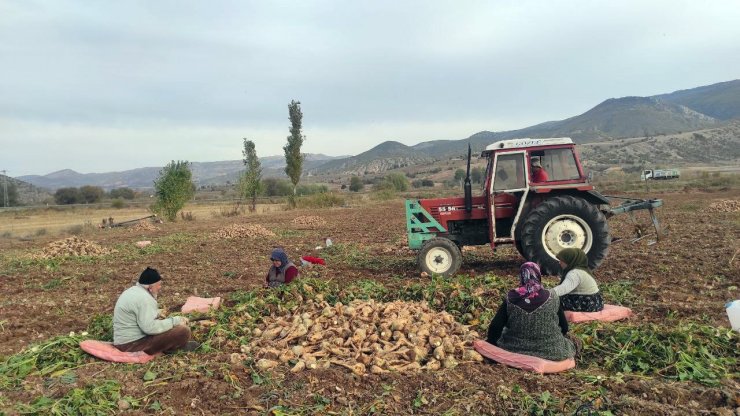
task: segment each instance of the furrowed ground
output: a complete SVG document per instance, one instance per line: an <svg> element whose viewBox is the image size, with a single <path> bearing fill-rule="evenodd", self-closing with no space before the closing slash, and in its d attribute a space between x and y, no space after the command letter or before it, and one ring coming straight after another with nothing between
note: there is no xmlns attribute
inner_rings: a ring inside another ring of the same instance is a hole
<svg viewBox="0 0 740 416"><path fill-rule="evenodd" d="M413 252L406 250L403 201L371 202L351 208L284 211L147 226L86 231L80 237L115 253L78 257L42 256L44 248L61 237L41 236L30 240L0 239L0 356L0 413L77 414L129 413L134 414L569 414L733 414L740 405L739 337L729 329L724 303L740 297L740 213L732 208L740 196L737 189L718 192L664 193L659 216L668 233L657 245L648 245L649 237L631 244L635 226L626 215L609 219L614 241L609 256L596 273L607 302L631 307L637 315L621 323L572 325L572 330L585 342L576 370L544 377L486 362L464 361L445 369L357 374L345 366L332 364L292 373L289 364L261 370L254 351L246 349L264 321L301 311L310 304L347 305L356 300L424 302L434 312L448 311L455 321L483 334L505 291L514 286L521 257L509 246L493 252L487 247L466 249L460 275L450 279L419 277ZM76 347L84 338L110 339L110 318L116 298L147 265L158 268L165 279L159 306L176 313L188 296L222 296L226 304L204 324L192 323L195 338L205 345L195 353L168 355L144 365L111 364L91 358ZM272 247L284 246L294 261L301 255L321 256L328 265L302 268L300 281L280 290L261 288ZM328 236L335 242L331 248L315 251ZM150 247L136 248L135 241L152 240Z"/></svg>

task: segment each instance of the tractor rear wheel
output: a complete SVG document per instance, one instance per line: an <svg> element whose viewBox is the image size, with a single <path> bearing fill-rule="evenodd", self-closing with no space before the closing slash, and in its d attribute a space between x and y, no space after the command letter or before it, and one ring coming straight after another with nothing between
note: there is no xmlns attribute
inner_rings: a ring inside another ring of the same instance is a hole
<svg viewBox="0 0 740 416"><path fill-rule="evenodd" d="M422 247L417 256L417 261L420 269L430 275L434 274L446 277L454 275L459 269L462 263L462 254L458 246L452 241L446 238L441 238L437 237L427 241Z"/></svg>
<svg viewBox="0 0 740 416"><path fill-rule="evenodd" d="M547 199L532 210L525 220L522 227L522 246L524 257L530 261L539 263L543 272L547 274L556 274L561 270L556 255L563 249L573 247L580 248L587 253L590 268L594 269L599 266L608 253L610 238L606 219L596 206L581 198L568 195L562 195Z"/></svg>

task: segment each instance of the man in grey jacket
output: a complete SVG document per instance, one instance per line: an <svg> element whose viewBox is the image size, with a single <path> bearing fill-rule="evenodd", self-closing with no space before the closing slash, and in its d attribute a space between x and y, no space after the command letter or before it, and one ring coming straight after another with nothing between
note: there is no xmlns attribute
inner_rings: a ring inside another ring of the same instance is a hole
<svg viewBox="0 0 740 416"><path fill-rule="evenodd" d="M113 320L114 344L121 351L128 352L143 351L148 354L153 355L161 352L170 353L180 349L187 351L192 351L199 347L198 343L190 340L191 332L188 326L188 319L184 317L172 317L165 319L157 319L158 311L157 296L162 287L161 277L157 270L147 267L141 274L137 284L124 291L117 300L114 310Z"/></svg>

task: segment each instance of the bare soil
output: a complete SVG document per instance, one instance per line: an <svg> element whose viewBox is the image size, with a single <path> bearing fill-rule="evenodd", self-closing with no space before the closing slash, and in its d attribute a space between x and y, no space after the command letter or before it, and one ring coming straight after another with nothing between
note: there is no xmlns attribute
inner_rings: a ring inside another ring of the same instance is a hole
<svg viewBox="0 0 740 416"><path fill-rule="evenodd" d="M424 281L415 265L414 253L401 247L406 235L403 202L399 200L346 209L281 211L228 218L199 218L195 221L160 224L153 230L118 228L88 231L80 237L118 252L88 261L66 261L38 263L20 262L59 238L45 235L30 241L0 239L0 294L0 355L9 356L34 343L72 331L83 332L94 315L111 312L118 295L133 283L145 266L157 267L165 279L159 306L174 311L191 295L228 297L235 291L261 288L273 247L283 246L295 262L300 255L322 256L316 249L329 237L336 243L354 243L388 264L387 268L344 262L311 269L314 276L341 282L372 278L391 289L405 279ZM306 414L466 414L498 414L527 413L516 399L525 393L536 398L546 391L564 401L584 400L583 395L596 394L600 400L592 406L623 414L732 414L740 404L740 384L736 377L724 381L721 386L709 387L697 383L669 381L656 377L606 377L596 382L575 372L545 376L528 373L487 362L462 364L456 368L433 372L354 375L350 370L336 366L293 374L288 371L277 372L265 379L256 379L250 369L229 362L230 351L213 351L167 356L145 366L114 365L93 360L77 370L76 386L112 379L122 383L122 395L158 401L164 411L176 414L265 414L278 405ZM635 227L627 215L609 219L614 239L608 258L595 273L600 283L630 281L636 300L634 322L662 324L667 318L691 320L724 327L729 325L723 306L729 299L740 299L740 215L736 212L707 212L712 203L740 198L740 190L658 194L666 203L658 212L666 234L657 244L647 245L651 237L630 244ZM493 274L510 278L513 287L521 258L511 246L492 252L487 246L466 251L461 273L477 276ZM28 378L20 390L0 394L0 408L13 412L13 403L28 402L52 389L43 379ZM275 234L233 238L217 238L214 232L236 224L258 224ZM160 383L147 383L141 378L147 370L159 371ZM320 217L325 223L312 222L310 227L303 226L300 217ZM138 240L152 240L152 246L140 251L133 246ZM131 412L147 412L143 405Z"/></svg>

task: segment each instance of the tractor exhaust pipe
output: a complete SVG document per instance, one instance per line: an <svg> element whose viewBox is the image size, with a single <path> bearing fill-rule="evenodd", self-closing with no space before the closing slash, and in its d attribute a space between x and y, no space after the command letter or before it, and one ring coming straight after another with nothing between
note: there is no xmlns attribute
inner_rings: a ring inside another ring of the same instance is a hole
<svg viewBox="0 0 740 416"><path fill-rule="evenodd" d="M470 214L472 210L472 192L470 176L471 152L471 146L469 142L468 144L467 169L467 171L464 183L464 197L465 211Z"/></svg>

